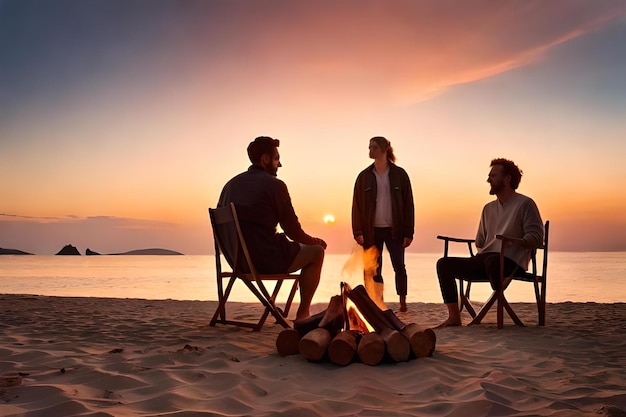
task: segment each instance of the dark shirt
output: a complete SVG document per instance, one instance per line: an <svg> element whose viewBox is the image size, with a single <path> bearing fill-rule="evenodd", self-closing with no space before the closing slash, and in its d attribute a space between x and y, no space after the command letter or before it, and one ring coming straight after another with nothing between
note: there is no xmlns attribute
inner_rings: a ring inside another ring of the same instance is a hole
<svg viewBox="0 0 626 417"><path fill-rule="evenodd" d="M303 231L295 212L285 183L281 180L259 167L251 166L248 170L234 177L224 186L218 204L219 208L234 202L242 231L248 247L252 261L258 271L262 273L285 273L293 262L300 249L299 243L308 244L319 244L319 240L310 236ZM279 223L284 233L277 233L276 227Z"/></svg>

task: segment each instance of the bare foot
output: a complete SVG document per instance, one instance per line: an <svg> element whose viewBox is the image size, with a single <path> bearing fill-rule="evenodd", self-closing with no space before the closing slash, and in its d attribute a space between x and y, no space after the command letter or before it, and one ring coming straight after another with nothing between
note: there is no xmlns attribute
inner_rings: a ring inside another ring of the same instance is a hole
<svg viewBox="0 0 626 417"><path fill-rule="evenodd" d="M310 315L310 313L309 308L304 308L301 306L300 306L297 311L296 316L296 320L300 320L308 318Z"/></svg>
<svg viewBox="0 0 626 417"><path fill-rule="evenodd" d="M448 319L434 328L438 329L437 328L451 327L455 327L462 326L462 322L458 321L454 321L450 319Z"/></svg>

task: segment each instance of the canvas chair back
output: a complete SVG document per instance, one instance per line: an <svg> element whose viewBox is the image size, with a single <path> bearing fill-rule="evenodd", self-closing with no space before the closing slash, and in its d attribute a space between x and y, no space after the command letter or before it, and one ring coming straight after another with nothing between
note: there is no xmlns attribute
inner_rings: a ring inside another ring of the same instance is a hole
<svg viewBox="0 0 626 417"><path fill-rule="evenodd" d="M239 222L235 205L231 203L227 206L209 209L215 244L215 255L218 298L219 304L209 325L213 326L217 323L230 324L251 328L257 331L261 329L267 317L271 314L279 324L285 327L292 327L292 323L287 320L289 310L298 287L300 275L296 273L270 274L262 274L258 273L252 262ZM226 305L234 284L238 280L242 281L263 305L265 309L258 322L252 323L244 320L226 319ZM276 299L284 280L294 280L293 285L282 310L276 306ZM272 292L268 291L265 282L275 282ZM231 270L224 270L221 260L223 256ZM225 289L223 285L224 278L229 280Z"/></svg>

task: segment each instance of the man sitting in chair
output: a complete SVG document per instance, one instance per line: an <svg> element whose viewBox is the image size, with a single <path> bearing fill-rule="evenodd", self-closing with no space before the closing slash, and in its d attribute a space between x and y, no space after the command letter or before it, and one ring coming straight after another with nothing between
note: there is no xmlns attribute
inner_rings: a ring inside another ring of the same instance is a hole
<svg viewBox="0 0 626 417"><path fill-rule="evenodd" d="M490 170L487 181L490 185L490 195L496 195L497 199L486 204L483 209L475 241L478 251L477 255L470 258L460 258L450 257L438 259L437 272L444 302L448 309L448 319L437 327L458 326L462 325L458 301L458 292L455 278L482 276L488 278L493 290L498 289L500 282L500 252L502 241L495 238L498 234L523 239L523 245L511 244L505 248L504 273L507 277L513 273L517 267L526 272L530 259L530 251L543 243L544 227L538 208L532 199L516 192L523 172L510 160L499 158L491 161Z"/></svg>
<svg viewBox="0 0 626 417"><path fill-rule="evenodd" d="M228 206L232 201L235 205L243 234L247 243L252 261L258 271L267 274L293 272L301 269L301 276L299 281L301 300L295 319L302 319L308 317L312 299L319 283L325 251L327 245L324 240L312 237L304 232L295 213L286 184L276 177L278 168L282 166L278 150L279 140L263 136L250 143L247 149L249 158L252 163L248 170L234 177L224 186L219 200L218 207ZM276 227L279 223L284 233L277 233Z"/></svg>

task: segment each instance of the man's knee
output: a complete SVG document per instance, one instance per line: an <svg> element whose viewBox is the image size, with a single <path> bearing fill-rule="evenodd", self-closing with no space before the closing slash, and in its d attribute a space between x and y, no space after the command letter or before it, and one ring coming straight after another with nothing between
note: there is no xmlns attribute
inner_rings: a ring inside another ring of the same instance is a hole
<svg viewBox="0 0 626 417"><path fill-rule="evenodd" d="M325 251L323 247L319 245L303 245L301 248L301 253L303 260L305 264L320 264L323 262Z"/></svg>
<svg viewBox="0 0 626 417"><path fill-rule="evenodd" d="M310 256L313 262L317 263L318 262L322 262L324 258L325 252L324 248L322 246L318 245L311 245L306 248L310 251Z"/></svg>
<svg viewBox="0 0 626 417"><path fill-rule="evenodd" d="M449 262L449 258L446 258L445 257L438 259L438 260L436 264L436 270L439 276L441 276L442 271L446 271L448 268Z"/></svg>

